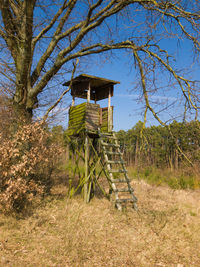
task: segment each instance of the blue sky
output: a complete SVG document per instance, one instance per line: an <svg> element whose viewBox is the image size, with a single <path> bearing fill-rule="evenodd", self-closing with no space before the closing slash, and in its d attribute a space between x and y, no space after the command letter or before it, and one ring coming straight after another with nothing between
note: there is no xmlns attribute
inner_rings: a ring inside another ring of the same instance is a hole
<svg viewBox="0 0 200 267"><path fill-rule="evenodd" d="M114 129L115 131L131 129L139 120L143 120L144 102L137 99L140 97L140 91L134 90L134 83L136 80L135 69L130 67L130 63L124 52L120 52L118 57L113 59L112 61L108 60L102 63L101 59L93 59L87 70L83 69L82 73L84 73L110 79L115 80L121 83L114 86L114 95L111 100L111 103L114 107ZM182 107L179 103L178 95L174 88L170 88L165 93L164 90L159 91L149 99L159 104L159 108L162 109L162 105L168 101L168 105L169 104L175 103L175 106L170 108L167 112L161 113L160 116L164 121L175 118L180 121L181 119L178 114L182 113ZM189 55L189 48L188 43L187 43L181 47L178 47L179 52L176 63L177 66L182 68L192 64L192 59ZM148 115L147 126L158 125L158 123L149 112ZM198 66L194 64L192 71L192 78L197 79L199 74ZM107 106L107 99L98 102L102 108ZM76 104L83 102L85 100L80 100L76 99ZM170 44L170 41L166 41L166 46ZM79 75L81 72L75 75Z"/></svg>
<svg viewBox="0 0 200 267"><path fill-rule="evenodd" d="M166 25L158 13L152 13L143 9L143 7L136 4L120 12L115 16L109 18L92 33L88 33L79 45L73 52L77 51L86 45L100 42L105 43L113 43L127 40L132 41L138 45L146 44L147 40L153 51L156 51L161 54L153 44L159 45L162 49L166 49L171 54L177 54L176 60L172 61L173 67L184 70L185 67L191 65L190 73L187 77L193 79L200 79L199 66L196 64L192 65L193 58L191 55L191 44L184 36L181 32L180 28L166 19ZM78 70L75 76L84 73L114 80L121 82L115 86L114 95L112 99L112 104L114 107L114 130L127 130L133 127L138 121L143 119L144 103L140 98L141 94L141 90L138 83L136 90L133 90L138 82L138 75L137 78L132 55L121 51L114 51L114 58L110 58L108 53L103 56L91 56L87 58L80 58L81 66ZM170 87L166 87L166 83L170 81L160 69L157 76L159 89L156 92L152 86L152 80L154 73L150 74L148 82L148 89L155 92L150 92L150 100L163 121L175 119L181 120L180 114L183 110L183 106L181 102L181 94L172 82ZM42 116L46 106L57 99L66 88L63 88L62 84L71 78L72 62L70 61L60 71L38 97L41 103L41 109L35 110L36 116ZM64 30L81 20L83 15L88 9L89 2L84 2L80 1L70 16L68 23L66 23ZM59 8L58 4L64 2L60 0L49 8L42 11L39 7L35 9L36 20L37 24L41 17L45 18L45 24L51 20L51 16ZM36 47L33 68L51 40L52 33L59 22L57 21L56 25L50 30L42 41ZM59 49L62 49L69 45L70 41L68 38L64 38L58 48L49 60L45 64L42 75L51 67ZM70 97L68 93L63 100L64 104L61 106L61 110L65 111L65 116L60 116L60 122L66 129L66 110L70 102ZM149 112L148 116L147 125L154 125L158 123ZM191 31L191 27L188 22L181 19L183 25ZM168 101L170 108L166 111L160 113ZM99 103L103 107L107 106L107 101L103 101ZM75 37L74 33L69 39ZM103 6L108 3L103 1ZM58 111L59 107L57 107L54 112ZM190 116L188 120L193 118ZM51 4L51 1L46 2ZM76 104L80 103L77 100ZM174 103L174 106L170 105Z"/></svg>
<svg viewBox="0 0 200 267"><path fill-rule="evenodd" d="M112 60L108 53L103 56L90 56L86 58L81 58L75 77L83 73L97 76L118 81L121 83L115 86L114 91L114 95L112 99L112 104L114 107L114 130L117 131L121 129L127 130L133 127L139 120L143 120L144 103L141 99L141 89L138 83L136 90L135 88L138 79L134 65L133 58L125 52L119 51L115 51ZM150 29L152 32L152 44L160 45L161 49L166 49L170 55L177 55L172 62L173 67L180 69L184 72L184 68L192 65L193 61L191 54L191 43L185 39L179 30L169 22L164 28L159 16L155 20L159 23L155 29L148 27L144 20L148 12L144 12L142 8L138 9L136 13L134 8L130 10L129 18L125 12L122 17L119 13L118 19L119 23L114 20L116 19L108 18L107 22L110 26L109 31L103 23L97 32L93 36L95 42L106 38L107 34L113 41L126 40L136 40L136 43L146 43L146 36L151 36ZM180 89L176 88L172 82L168 88L166 85L170 81L167 75L159 69L157 74L158 86L159 90L150 93L149 99L154 106L155 110L163 121L174 120L172 119L181 120L180 114L183 113L183 106L181 102L181 96ZM193 79L198 79L200 73L197 64L190 67L191 73L186 77ZM147 120L147 126L153 125L157 125L158 123L149 112ZM148 84L148 89L153 91L152 82L151 78L155 74L151 72ZM71 101L69 95L64 98L65 108ZM103 107L107 107L107 100L101 101L98 103ZM66 117L60 120L63 125L66 129ZM112 29L115 34L114 26L118 24L117 34L112 35ZM168 104L170 108L161 113L160 112ZM65 82L71 78L70 72L65 78ZM83 100L77 100L76 104L83 102ZM69 70L71 67L71 62L69 62ZM155 47L151 51L157 51ZM77 20L80 16L75 16ZM181 39L177 39L179 34ZM155 17L149 17L154 20ZM109 35L111 28L111 36ZM193 118L188 117L188 120ZM78 9L77 12L82 11Z"/></svg>

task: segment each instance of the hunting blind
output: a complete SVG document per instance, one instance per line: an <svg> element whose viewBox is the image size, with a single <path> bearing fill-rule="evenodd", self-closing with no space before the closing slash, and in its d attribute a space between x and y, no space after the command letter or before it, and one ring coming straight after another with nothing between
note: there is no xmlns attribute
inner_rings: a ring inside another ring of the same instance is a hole
<svg viewBox="0 0 200 267"><path fill-rule="evenodd" d="M82 190L85 202L89 202L94 193L98 187L107 198L111 199L112 197L116 207L121 210L123 205L131 202L135 209L137 200L133 192L120 148L120 143L113 131L113 106L111 106L111 98L114 92L114 85L119 84L119 82L89 75L83 74L63 84L71 87L72 103L69 112L69 118L67 134L70 139L70 150L73 155L72 157L74 161L73 177L70 177L70 187L69 194L73 195L78 189ZM101 108L97 102L104 99L108 99L108 107ZM80 105L75 105L75 98L82 98L88 100ZM74 187L74 181L78 179L78 184ZM102 180L102 174L107 178ZM109 186L106 186L106 180Z"/></svg>

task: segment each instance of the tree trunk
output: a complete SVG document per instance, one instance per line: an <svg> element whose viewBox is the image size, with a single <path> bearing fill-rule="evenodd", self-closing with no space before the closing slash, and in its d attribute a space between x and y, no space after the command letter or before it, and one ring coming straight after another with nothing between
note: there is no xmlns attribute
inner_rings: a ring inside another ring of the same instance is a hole
<svg viewBox="0 0 200 267"><path fill-rule="evenodd" d="M138 165L138 137L136 141L135 155L135 167L139 166Z"/></svg>
<svg viewBox="0 0 200 267"><path fill-rule="evenodd" d="M28 108L27 110L26 105L18 103L14 101L13 102L13 106L15 118L17 122L22 121L27 122L25 123L30 123L32 120L33 113L33 109Z"/></svg>

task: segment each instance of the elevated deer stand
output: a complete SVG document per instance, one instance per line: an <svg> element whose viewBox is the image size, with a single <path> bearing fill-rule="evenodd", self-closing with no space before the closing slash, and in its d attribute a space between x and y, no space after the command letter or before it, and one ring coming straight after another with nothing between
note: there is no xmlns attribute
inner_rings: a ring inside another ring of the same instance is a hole
<svg viewBox="0 0 200 267"><path fill-rule="evenodd" d="M68 135L72 141L75 161L74 176L78 176L79 182L77 188L72 190L76 191L79 187L82 189L84 200L87 204L94 194L95 186L99 187L106 197L110 198L112 191L114 194L114 199L115 205L120 211L125 203L132 203L135 209L137 200L134 194L129 180L120 149L119 143L115 135L112 131L113 127L113 106L111 106L111 98L113 95L114 85L120 82L118 82L93 76L82 74L72 80L71 92L72 98L72 103L69 112ZM106 192L100 182L103 172L109 185L109 192ZM108 98L108 107L102 108L96 102L100 100ZM78 97L88 100L86 102L75 106L75 98ZM84 174L82 174L80 169L84 165ZM70 80L63 85L69 86ZM90 102L94 100L94 104Z"/></svg>

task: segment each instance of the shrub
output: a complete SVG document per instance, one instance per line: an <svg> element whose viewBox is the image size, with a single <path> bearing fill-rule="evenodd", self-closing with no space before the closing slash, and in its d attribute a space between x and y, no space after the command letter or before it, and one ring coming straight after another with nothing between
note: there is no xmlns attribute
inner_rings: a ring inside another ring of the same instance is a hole
<svg viewBox="0 0 200 267"><path fill-rule="evenodd" d="M59 150L50 140L50 135L46 129L38 122L22 125L18 130L5 138L5 135L0 134L0 209L4 212L19 212L25 209L29 205L30 205L35 195L41 195L50 190L52 183L51 174L59 152Z"/></svg>

